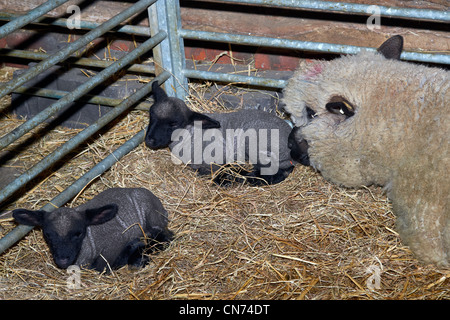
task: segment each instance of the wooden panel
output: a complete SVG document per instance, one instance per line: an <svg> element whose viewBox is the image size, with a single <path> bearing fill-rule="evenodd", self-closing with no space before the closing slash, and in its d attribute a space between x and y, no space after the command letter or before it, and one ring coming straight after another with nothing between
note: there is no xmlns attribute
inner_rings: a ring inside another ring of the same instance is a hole
<svg viewBox="0 0 450 320"><path fill-rule="evenodd" d="M351 45L376 47L391 35L400 34L405 38L405 50L450 53L450 34L445 31L445 24L424 22L402 19L393 19L381 18L381 28L372 30L366 27L366 16L333 14L301 10L292 10L221 3L214 1L182 1L182 27L198 30L248 34L259 36L280 37L307 41L337 43ZM230 47L226 45L204 47L204 43L187 42L186 57L198 60L204 59L218 63L231 63L230 54L236 59L232 62L246 64L254 60L254 67L268 69L291 70L297 56L309 57L303 53L295 53L283 51L241 48L234 46ZM82 20L103 22L131 5L129 2L108 1L93 1L88 4L82 0L73 0L53 11L49 15L60 17L67 17L71 15L64 12L68 5L75 4L82 4ZM441 10L449 10L449 0L410 1L383 0L375 2L379 5ZM10 12L26 12L46 0L22 0L19 8L14 0L0 0L0 10ZM133 22L143 25L149 25L146 15L142 14L140 18ZM347 2L373 4L373 0L347 0ZM225 50L229 54L222 54Z"/></svg>

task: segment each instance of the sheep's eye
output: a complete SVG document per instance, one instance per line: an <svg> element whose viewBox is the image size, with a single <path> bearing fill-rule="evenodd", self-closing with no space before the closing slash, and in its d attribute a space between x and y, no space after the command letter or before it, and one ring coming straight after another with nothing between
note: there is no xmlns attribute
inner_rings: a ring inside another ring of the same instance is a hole
<svg viewBox="0 0 450 320"><path fill-rule="evenodd" d="M353 105L345 99L339 96L335 96L330 99L330 100L325 106L328 111L335 114L341 115L345 115L346 117L350 117L354 115L355 113L355 109Z"/></svg>
<svg viewBox="0 0 450 320"><path fill-rule="evenodd" d="M169 122L170 129L171 128L178 128L179 126L178 122L174 121L173 121Z"/></svg>
<svg viewBox="0 0 450 320"><path fill-rule="evenodd" d="M83 233L79 231L77 232L75 232L72 237L74 238L72 239L78 239L82 237Z"/></svg>

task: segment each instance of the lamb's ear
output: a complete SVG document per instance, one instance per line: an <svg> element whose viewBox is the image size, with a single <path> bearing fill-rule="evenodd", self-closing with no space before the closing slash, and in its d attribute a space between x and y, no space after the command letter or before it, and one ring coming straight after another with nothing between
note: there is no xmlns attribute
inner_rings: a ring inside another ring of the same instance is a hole
<svg viewBox="0 0 450 320"><path fill-rule="evenodd" d="M39 210L35 211L24 209L15 209L17 210L13 210L12 214L14 218L18 223L31 226L42 226L43 221L44 217L43 217L46 212L47 211Z"/></svg>
<svg viewBox="0 0 450 320"><path fill-rule="evenodd" d="M403 37L399 35L397 35L390 38L383 43L377 50L380 53L386 58L389 59L399 60L400 58L401 53L403 49Z"/></svg>
<svg viewBox="0 0 450 320"><path fill-rule="evenodd" d="M202 129L220 128L220 122L217 121L207 116L197 112L193 112L189 118L189 120L193 125L195 121L200 121L202 125Z"/></svg>
<svg viewBox="0 0 450 320"><path fill-rule="evenodd" d="M95 225L102 224L114 218L118 211L118 206L115 204L109 204L102 207L92 209L88 209L85 211L86 223L88 225Z"/></svg>
<svg viewBox="0 0 450 320"><path fill-rule="evenodd" d="M154 81L152 84L152 92L154 97L155 103L163 100L164 99L168 97L165 91L159 86L158 81Z"/></svg>
<svg viewBox="0 0 450 320"><path fill-rule="evenodd" d="M329 102L325 106L328 111L335 114L341 115L345 115L346 117L350 117L354 115L355 113L355 109L353 105L345 99L344 98L339 96L336 96L331 98Z"/></svg>

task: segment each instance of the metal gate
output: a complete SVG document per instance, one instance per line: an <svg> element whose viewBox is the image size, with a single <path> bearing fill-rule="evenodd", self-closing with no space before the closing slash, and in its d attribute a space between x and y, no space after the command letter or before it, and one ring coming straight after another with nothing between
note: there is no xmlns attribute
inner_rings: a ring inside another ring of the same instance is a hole
<svg viewBox="0 0 450 320"><path fill-rule="evenodd" d="M227 82L236 82L277 89L282 88L287 84L285 80L195 70L186 68L184 49L184 39L198 40L236 44L318 52L354 54L360 51L362 47L335 44L233 34L183 29L181 23L180 4L178 0L141 0L111 19L101 24L81 21L80 28L91 30L53 55L17 50L10 50L2 55L13 57L23 57L41 61L17 78L0 87L0 98L12 92L23 93L27 90L22 85L54 65L64 62L76 51L107 32L111 31L150 37L137 48L114 63L83 58L76 60L75 64L86 66L101 66L103 70L73 91L65 92L43 89L36 89L33 94L60 99L0 139L0 150L12 143L75 100L86 100L97 104L115 106L112 110L42 160L0 191L0 204L22 187L114 119L128 110L151 92L151 83L143 85L138 91L122 101L98 96L86 96L86 93L112 75L134 61L143 54L153 49L155 68L144 65L134 64L129 70L155 74L155 79L164 84L168 95L184 99L188 91L188 78ZM50 211L65 204L78 193L94 178L107 170L122 157L142 142L146 133L142 130L94 167L41 209ZM370 15L369 5L320 1L270 0L227 0L223 2L313 10L362 15ZM0 27L0 39L28 24L42 20L45 14L69 0L50 0L22 16L0 12L0 19L12 21ZM381 15L406 19L427 20L446 22L450 20L450 12L433 10L394 8L377 6ZM403 52L401 58L407 60L445 64L450 64L450 55L413 52ZM20 225L0 240L0 254L28 233L33 228ZM150 28L130 25L116 27L132 15L148 9ZM67 19L56 19L50 24L60 26L66 26Z"/></svg>
<svg viewBox="0 0 450 320"><path fill-rule="evenodd" d="M274 79L251 76L247 76L186 69L183 53L179 56L178 51L183 52L183 39L209 41L243 45L317 52L345 54L357 54L361 49L376 50L372 48L368 48L353 46L319 42L313 42L236 34L191 30L181 28L179 5L179 0L167 0L168 11L166 16L159 14L158 18L162 25L169 25L169 36L171 36L171 48L177 51L171 54L172 62L163 62L163 67L167 70L171 69L178 82L175 86L175 92L170 92L183 100L186 90L180 90L179 87L186 89L186 78L190 78L226 82L235 82L258 86L273 88L283 88L287 85L285 80ZM371 16L371 5L338 2L297 0L225 0L226 3L244 4L325 11L341 14L354 14ZM381 16L409 19L448 22L450 21L450 13L446 11L385 7L376 5ZM406 60L444 64L450 64L450 55L413 52L403 52L400 58ZM163 2L159 1L155 7L164 6Z"/></svg>
<svg viewBox="0 0 450 320"><path fill-rule="evenodd" d="M103 70L73 91L69 92L58 92L62 97L47 108L22 124L9 133L0 138L0 150L12 143L75 100L83 97L86 93L109 77L136 60L140 56L153 48L167 38L167 31L161 30L144 42L137 48L116 62L105 64ZM102 97L92 97L88 99L95 103L113 105L114 108L55 151L47 156L0 191L0 203L2 203L19 189L83 142L114 119L126 111L151 92L151 83L147 83L133 94L119 103L113 99L106 99ZM157 0L141 0L136 3L116 16L100 25L83 25L91 30L76 41L68 45L60 51L50 56L39 56L43 60L15 79L0 88L0 98L14 91L23 92L22 85L42 72L68 58L77 50L84 47L90 42L116 27L122 22L137 13L146 9ZM48 203L41 209L51 211L58 207L63 205L78 193L95 177L109 169L112 165L142 142L146 133L142 130L107 157ZM8 34L31 22L35 22L41 19L45 13L67 1L53 0L45 3L23 16L17 17L7 24L0 28L0 39ZM0 240L0 252L4 251L29 232L33 227L19 225ZM170 78L170 72L162 71L155 79L161 83ZM30 55L26 52L13 51L8 53L13 56ZM121 27L117 32L130 32L131 27ZM38 93L53 96L55 92L46 91ZM85 58L81 63L90 64L95 62ZM56 23L67 23L62 19Z"/></svg>

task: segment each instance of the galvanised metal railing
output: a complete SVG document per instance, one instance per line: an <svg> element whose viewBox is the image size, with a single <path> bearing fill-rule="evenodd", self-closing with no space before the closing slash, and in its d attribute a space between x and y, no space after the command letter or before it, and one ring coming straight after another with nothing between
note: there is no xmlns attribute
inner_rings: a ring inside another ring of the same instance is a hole
<svg viewBox="0 0 450 320"><path fill-rule="evenodd" d="M21 75L0 87L0 97L13 92L23 92L27 90L22 85L54 65L71 57L71 63L99 67L105 68L74 90L70 92L63 92L55 90L43 89L38 90L38 94L59 98L59 100L7 134L0 138L0 149L9 145L62 109L72 102L79 99L107 105L114 105L114 108L56 150L48 155L5 187L0 192L0 204L6 200L27 183L61 159L67 154L113 120L136 104L151 92L151 82L144 85L133 94L119 102L115 99L97 96L89 96L85 94L103 82L118 71L133 63L139 57L155 47L167 38L167 30L160 29L135 49L116 62L95 62L91 59L82 58L77 60L73 63L73 53L117 26L130 17L148 8L155 0L141 0L102 24L89 24L90 31L58 52L52 55L10 50L2 50L2 55L36 59L42 61ZM63 205L79 192L94 178L107 170L122 157L143 141L145 132L143 130L125 143L42 208L47 211L51 211L58 207ZM44 14L65 1L48 1L43 5L22 16L6 17L12 20L0 28L0 35L4 36L31 22L43 21ZM33 227L19 225L0 240L0 254L28 233ZM128 70L142 72L148 72L155 73L154 68L144 65L133 65ZM161 84L168 80L172 75L168 72L163 70L154 78ZM120 27L126 31L131 28Z"/></svg>
<svg viewBox="0 0 450 320"><path fill-rule="evenodd" d="M45 158L22 175L0 192L0 202L4 200L22 185L50 166L83 142L94 133L114 119L141 99L148 95L151 91L152 82L145 85L105 115L99 119L96 123L92 124ZM124 156L144 141L145 135L145 128L113 152L53 199L40 209L50 212L63 205L79 193L91 180L100 175L110 168ZM11 230L7 235L0 239L0 253L2 253L32 230L33 226L20 225ZM164 72L154 79L161 83L170 77L170 73Z"/></svg>
<svg viewBox="0 0 450 320"><path fill-rule="evenodd" d="M111 76L154 47L166 37L166 33L163 31L150 38L138 47L94 76L74 90L24 123L0 139L0 148L3 148L16 140L56 113L81 96L92 90L92 88L102 83Z"/></svg>
<svg viewBox="0 0 450 320"><path fill-rule="evenodd" d="M69 1L67 0L49 0L44 3L36 8L30 11L25 15L18 17L0 28L0 39L11 33L32 22L38 21L44 18L44 14Z"/></svg>
<svg viewBox="0 0 450 320"><path fill-rule="evenodd" d="M295 40L235 34L184 29L178 27L174 32L177 32L178 38L183 39L198 40L263 47L288 49L339 54L357 54L361 49L376 50L373 48L361 47L328 43ZM371 5L338 2L298 0L222 0L230 3L281 7L322 11L330 11L336 13L347 14L352 13L366 15L371 15ZM184 83L183 77L224 82L233 82L273 88L284 88L288 82L283 80L259 77L187 69L182 65L182 70L177 72L180 76L180 81ZM446 11L377 6L380 16L446 22L450 22L450 13ZM450 64L450 55L437 53L436 54L416 52L402 52L400 59L441 64ZM180 98L184 98L184 91L181 90L175 94ZM172 13L180 16L180 12ZM183 64L181 61L178 65Z"/></svg>

